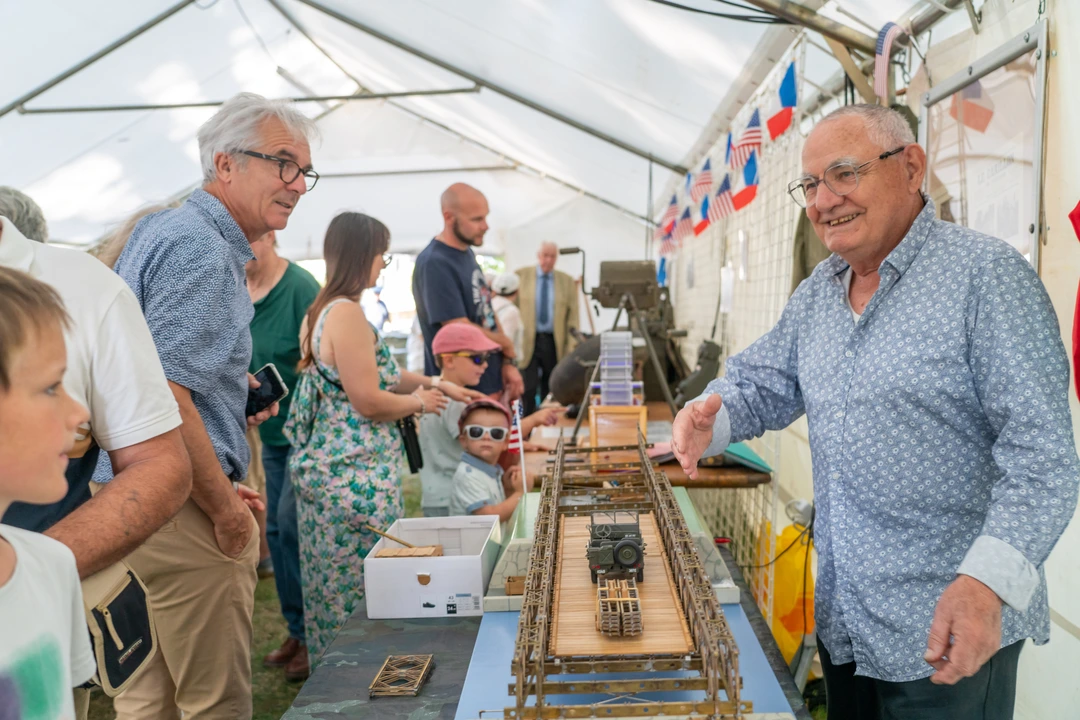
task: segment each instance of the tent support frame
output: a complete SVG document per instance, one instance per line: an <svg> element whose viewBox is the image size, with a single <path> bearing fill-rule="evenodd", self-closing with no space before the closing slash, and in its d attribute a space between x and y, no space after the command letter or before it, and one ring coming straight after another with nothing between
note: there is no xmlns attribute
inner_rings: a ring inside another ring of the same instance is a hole
<svg viewBox="0 0 1080 720"><path fill-rule="evenodd" d="M0 118L40 95L131 41L138 37L193 3L196 0L182 0L161 13L67 70L59 74L20 97L0 108Z"/></svg>
<svg viewBox="0 0 1080 720"><path fill-rule="evenodd" d="M657 157L648 151L617 138L524 96L510 89L495 83L423 51L324 5L316 0L297 0L300 2L326 15L408 53L450 72L458 75L480 86L510 99L587 134L617 147L634 155L661 165L676 173L685 174L688 169L680 165Z"/></svg>
<svg viewBox="0 0 1080 720"><path fill-rule="evenodd" d="M651 212L646 216L586 190L579 186L543 171L529 164L511 156L469 135L448 126L404 105L390 100L388 104L420 121L428 124L452 135L476 147L505 159L509 164L504 167L522 171L526 171L553 182L629 217L645 224L647 231L651 232L655 224ZM363 82L353 75L318 42L312 36L299 20L282 6L278 0L267 0L303 37L357 86L360 92L367 89ZM650 157L650 184L653 163L655 158ZM341 176L352 176L350 173Z"/></svg>
<svg viewBox="0 0 1080 720"><path fill-rule="evenodd" d="M60 114L168 110L195 108L209 108L222 106L226 100L179 103L101 105L28 108L20 105L17 109L20 114ZM347 95L292 97L284 99L290 102L316 102L372 100L418 96L426 96L477 93L481 88L476 85L469 87L378 93L359 93Z"/></svg>

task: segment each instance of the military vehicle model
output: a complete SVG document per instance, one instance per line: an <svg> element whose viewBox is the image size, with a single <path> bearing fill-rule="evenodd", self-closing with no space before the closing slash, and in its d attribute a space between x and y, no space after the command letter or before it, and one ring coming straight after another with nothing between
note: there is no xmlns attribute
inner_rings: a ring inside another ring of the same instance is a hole
<svg viewBox="0 0 1080 720"><path fill-rule="evenodd" d="M591 513L590 536L587 548L587 557L593 584L601 576L608 578L631 578L639 582L643 582L644 556L645 544L641 535L638 513L633 511L624 511L615 513Z"/></svg>

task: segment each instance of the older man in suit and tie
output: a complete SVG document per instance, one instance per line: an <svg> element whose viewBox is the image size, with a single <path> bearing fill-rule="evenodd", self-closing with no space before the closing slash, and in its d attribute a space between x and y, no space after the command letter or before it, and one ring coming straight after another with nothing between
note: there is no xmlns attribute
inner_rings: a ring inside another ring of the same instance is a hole
<svg viewBox="0 0 1080 720"><path fill-rule="evenodd" d="M518 300L524 331L522 354L518 366L524 368L524 413L527 415L537 410L537 390L541 401L548 395L551 372L557 363L572 349L574 342L571 330L578 328L579 314L576 283L569 275L554 269L558 256L558 248L553 242L545 242L538 251L538 265L519 269L520 287Z"/></svg>

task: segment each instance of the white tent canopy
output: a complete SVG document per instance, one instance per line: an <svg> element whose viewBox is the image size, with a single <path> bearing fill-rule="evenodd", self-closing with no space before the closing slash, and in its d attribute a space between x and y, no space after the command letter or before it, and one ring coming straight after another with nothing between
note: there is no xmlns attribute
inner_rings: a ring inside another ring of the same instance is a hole
<svg viewBox="0 0 1080 720"><path fill-rule="evenodd" d="M324 177L298 207L280 239L285 255L295 259L319 257L324 229L335 212L355 208L379 217L392 229L394 251L416 251L440 228L437 195L453 181L470 182L488 195L492 211L485 252L525 261L542 234L563 244L586 246L602 257L643 257L652 201L702 155L702 140L725 129L748 93L796 36L789 26L752 24L703 15L645 0L461 0L451 3L432 0L112 0L104 6L64 0L0 1L9 32L0 49L0 63L12 70L0 76L0 110L163 14L169 17L22 105L31 109L220 101L243 89L274 97L335 96L369 93L461 90L466 92L372 100L303 103L304 111L320 118L323 140L312 149L316 168ZM195 131L215 108L197 108L24 114L21 107L0 116L1 182L23 189L44 207L54 240L85 246L139 207L175 197L200 183ZM876 26L908 9L911 0L843 0L844 15L828 4L822 11L869 34L848 16L855 15ZM820 51L807 59L805 74L820 83L839 66ZM710 0L683 0L682 4L712 11L742 12ZM476 78L505 92L475 87Z"/></svg>

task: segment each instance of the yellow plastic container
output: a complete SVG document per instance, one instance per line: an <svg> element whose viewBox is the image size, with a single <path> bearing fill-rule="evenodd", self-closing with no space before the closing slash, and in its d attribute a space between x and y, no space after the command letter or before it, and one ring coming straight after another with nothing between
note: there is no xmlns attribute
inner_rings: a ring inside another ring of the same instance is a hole
<svg viewBox="0 0 1080 720"><path fill-rule="evenodd" d="M786 661L790 663L802 640L803 635L814 630L814 582L812 564L807 557L813 543L807 541L808 533L799 538L802 529L792 525L783 530L777 540L776 549L777 554L790 546L775 562L774 575L774 598L772 631L778 646Z"/></svg>

